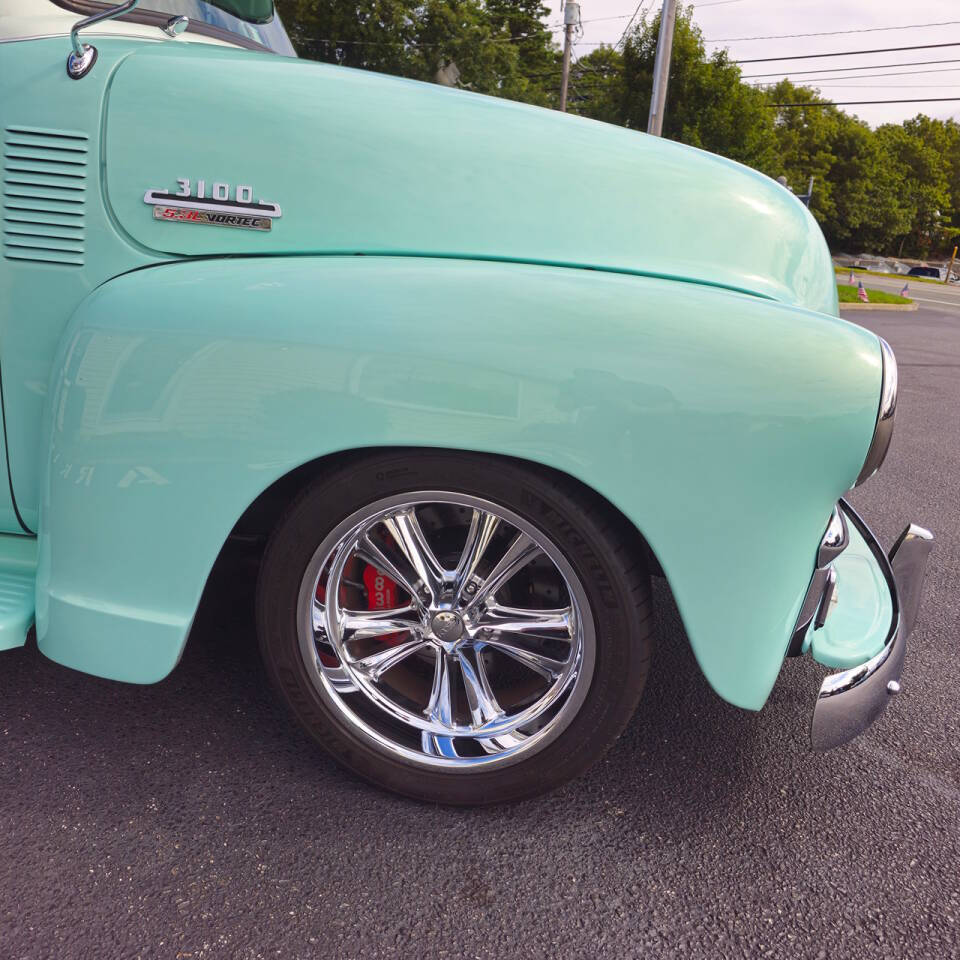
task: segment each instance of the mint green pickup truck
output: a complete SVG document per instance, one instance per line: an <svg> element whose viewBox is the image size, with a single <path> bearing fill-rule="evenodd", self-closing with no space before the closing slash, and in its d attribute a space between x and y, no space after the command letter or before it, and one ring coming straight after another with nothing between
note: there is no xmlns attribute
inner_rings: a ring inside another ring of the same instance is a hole
<svg viewBox="0 0 960 960"><path fill-rule="evenodd" d="M646 681L654 636L650 577L666 577L700 668L717 695L748 711L762 708L787 656L808 656L833 669L811 697L811 746L831 749L864 731L896 693L933 537L911 524L887 555L843 495L880 468L890 442L897 399L897 362L885 341L839 317L833 267L817 223L790 192L756 172L713 155L624 129L452 89L298 60L269 0L126 0L6 0L0 18L0 123L3 145L0 353L3 441L0 445L0 648L23 646L33 624L41 653L70 667L122 682L156 683L177 666L215 561L233 537L262 543L255 610L266 673L299 722L340 762L374 783L426 800L470 805L529 797L585 772L630 721ZM579 171L576 202L566 202L568 169Z"/></svg>

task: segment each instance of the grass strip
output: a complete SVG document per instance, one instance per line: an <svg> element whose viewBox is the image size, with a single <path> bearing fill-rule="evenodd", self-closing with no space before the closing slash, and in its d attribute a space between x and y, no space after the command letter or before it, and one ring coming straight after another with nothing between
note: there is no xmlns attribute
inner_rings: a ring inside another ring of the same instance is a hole
<svg viewBox="0 0 960 960"><path fill-rule="evenodd" d="M913 303L911 299L887 292L866 288L870 303L908 304ZM844 284L838 284L838 297L840 303L851 303L858 302L858 288L852 285Z"/></svg>

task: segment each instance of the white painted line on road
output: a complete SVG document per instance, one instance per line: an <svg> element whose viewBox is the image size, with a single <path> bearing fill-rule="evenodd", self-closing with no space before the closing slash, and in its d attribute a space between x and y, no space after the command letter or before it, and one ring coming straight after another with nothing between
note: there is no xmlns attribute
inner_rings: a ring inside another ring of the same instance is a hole
<svg viewBox="0 0 960 960"><path fill-rule="evenodd" d="M903 284L889 283L881 283L874 280L873 285L877 288L884 287L897 290L902 289ZM911 294L918 290L921 292L931 294L935 292L929 288L933 285L914 285L911 289ZM936 292L949 296L953 294L960 294L960 291L952 288L942 288ZM960 303L960 295L954 302ZM868 291L874 287L867 287Z"/></svg>
<svg viewBox="0 0 960 960"><path fill-rule="evenodd" d="M952 301L932 299L930 298L924 298L913 296L912 299L918 302L943 304L957 308L960 308L960 302L954 300Z"/></svg>

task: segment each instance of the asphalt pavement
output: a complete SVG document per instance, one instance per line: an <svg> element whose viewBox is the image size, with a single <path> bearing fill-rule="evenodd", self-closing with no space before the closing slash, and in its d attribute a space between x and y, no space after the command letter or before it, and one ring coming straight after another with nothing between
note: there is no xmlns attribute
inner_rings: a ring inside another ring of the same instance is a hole
<svg viewBox="0 0 960 960"><path fill-rule="evenodd" d="M0 655L0 958L69 958L558 958L953 958L960 955L960 665L957 646L960 564L960 314L921 306L918 312L849 315L889 339L900 361L901 403L891 452L883 470L851 498L888 545L908 520L923 523L937 534L921 615L909 647L902 693L875 727L852 744L822 757L807 752L808 721L822 670L804 658L787 662L764 711L748 714L725 704L709 689L692 658L668 591L657 587L659 638L645 699L624 736L593 772L544 799L503 809L459 810L432 807L383 794L341 771L293 725L266 687L250 622L250 569L238 558L221 566L182 663L166 681L153 687L126 686L74 673L45 660L33 646Z"/></svg>

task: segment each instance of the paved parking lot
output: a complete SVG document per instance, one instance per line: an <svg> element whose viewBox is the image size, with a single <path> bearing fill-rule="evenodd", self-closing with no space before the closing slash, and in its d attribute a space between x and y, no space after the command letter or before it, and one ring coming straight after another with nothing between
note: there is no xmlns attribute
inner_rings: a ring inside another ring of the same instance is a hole
<svg viewBox="0 0 960 960"><path fill-rule="evenodd" d="M764 712L743 714L714 696L695 667L668 593L658 589L660 636L645 700L625 735L593 773L545 799L506 809L470 811L439 809L381 794L340 771L291 724L265 687L249 622L249 573L240 561L223 566L182 665L161 685L139 689L75 674L47 661L32 648L0 654L0 958L298 957L618 957L951 958L960 954L960 665L957 642L960 581L960 313L923 308L915 313L858 313L852 318L887 337L901 362L901 409L887 467L851 498L888 544L911 518L932 528L938 538L918 629L911 640L902 695L877 727L849 747L824 756L809 755L804 738L821 670L806 660L789 661Z"/></svg>

